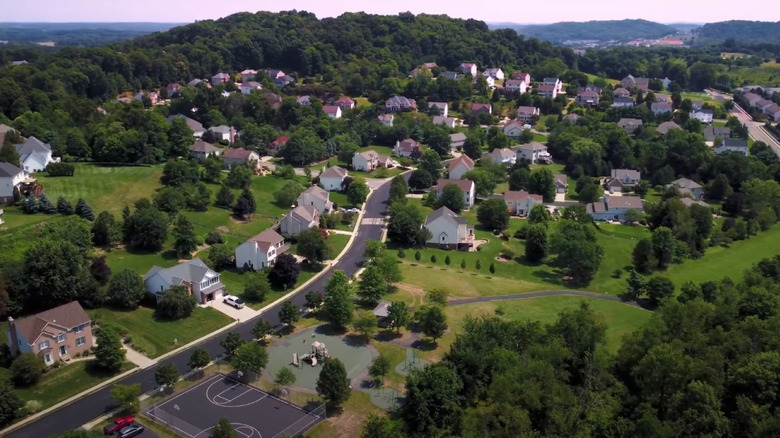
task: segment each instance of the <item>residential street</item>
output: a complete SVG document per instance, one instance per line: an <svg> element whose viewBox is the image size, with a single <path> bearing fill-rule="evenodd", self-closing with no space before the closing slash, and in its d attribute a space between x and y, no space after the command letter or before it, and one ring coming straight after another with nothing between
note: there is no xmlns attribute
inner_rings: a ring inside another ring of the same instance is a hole
<svg viewBox="0 0 780 438"><path fill-rule="evenodd" d="M322 291L333 270L338 269L344 270L348 276L353 275L360 267L366 242L370 240L380 240L382 232L382 222L386 209L385 201L389 198L389 180L378 188L367 202L365 215L352 246L342 259L332 266L320 277L309 286L294 296L292 301L300 307L304 307L304 294L311 290ZM8 435L10 437L46 437L79 427L100 415L111 410L116 406L110 396L111 385L38 420ZM155 366L142 370L118 382L122 384L140 383L142 393L155 388L154 375ZM187 363L194 346L160 362L173 364L182 373L189 371ZM227 335L223 333L204 342L201 346L207 349L213 358L224 352L219 343ZM250 332L258 318L252 319L241 323L237 330L246 340L251 338ZM270 309L261 316L275 326L279 325L278 314L280 304Z"/></svg>

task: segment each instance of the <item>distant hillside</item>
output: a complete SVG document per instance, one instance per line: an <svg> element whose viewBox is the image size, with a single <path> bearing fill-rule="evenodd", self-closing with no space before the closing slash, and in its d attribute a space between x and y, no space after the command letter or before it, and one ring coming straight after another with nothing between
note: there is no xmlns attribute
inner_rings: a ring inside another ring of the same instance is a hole
<svg viewBox="0 0 780 438"><path fill-rule="evenodd" d="M33 44L43 42L53 42L55 46L97 46L134 38L155 32L168 30L180 24L174 23L130 23L0 23L0 41L6 41L17 44Z"/></svg>
<svg viewBox="0 0 780 438"><path fill-rule="evenodd" d="M780 42L780 22L743 21L737 20L729 21L706 24L696 31L697 37L704 40L713 41L721 41L732 38L736 40L748 42Z"/></svg>
<svg viewBox="0 0 780 438"><path fill-rule="evenodd" d="M491 28L509 28L525 35L558 44L568 40L595 40L604 41L615 40L623 42L639 38L657 38L676 33L677 29L671 26L640 19L630 20L621 20L577 22L562 22L546 25L525 25L509 23L500 23L490 24Z"/></svg>

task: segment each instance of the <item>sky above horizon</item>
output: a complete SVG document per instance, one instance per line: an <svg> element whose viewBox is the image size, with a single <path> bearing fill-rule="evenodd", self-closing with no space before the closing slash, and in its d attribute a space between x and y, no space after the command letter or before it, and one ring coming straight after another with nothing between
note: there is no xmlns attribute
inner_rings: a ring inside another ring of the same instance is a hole
<svg viewBox="0 0 780 438"><path fill-rule="evenodd" d="M737 7L716 7L715 3L703 8L700 1L659 0L649 3L612 0L593 0L586 2L575 0L559 0L545 7L527 2L492 3L486 8L472 1L454 0L398 0L390 2L373 0L290 0L283 2L264 0L231 0L227 3L201 0L27 0L10 6L11 0L0 0L7 5L0 5L0 22L163 22L184 23L207 19L217 19L237 12L265 10L275 12L294 9L312 12L319 18L338 16L345 12L363 11L374 14L394 15L400 12L443 14L459 18L473 18L487 22L546 23L565 21L611 20L630 18L639 18L665 23L701 23L732 20L780 21L780 8L767 8L768 0L742 0Z"/></svg>

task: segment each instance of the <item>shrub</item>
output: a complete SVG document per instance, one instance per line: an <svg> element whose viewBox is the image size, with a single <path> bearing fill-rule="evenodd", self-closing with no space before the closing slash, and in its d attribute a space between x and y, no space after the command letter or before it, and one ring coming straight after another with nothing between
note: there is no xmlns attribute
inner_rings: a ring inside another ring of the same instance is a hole
<svg viewBox="0 0 780 438"><path fill-rule="evenodd" d="M204 240L205 243L209 245L220 244L224 243L224 240L222 236L219 232L212 232L208 234Z"/></svg>
<svg viewBox="0 0 780 438"><path fill-rule="evenodd" d="M10 369L12 375L12 379L17 386L28 386L36 384L46 369L46 365L41 357L32 353L24 353L16 358L13 362Z"/></svg>
<svg viewBox="0 0 780 438"><path fill-rule="evenodd" d="M24 413L27 415L35 414L41 410L43 406L42 402L38 400L28 400L23 408Z"/></svg>

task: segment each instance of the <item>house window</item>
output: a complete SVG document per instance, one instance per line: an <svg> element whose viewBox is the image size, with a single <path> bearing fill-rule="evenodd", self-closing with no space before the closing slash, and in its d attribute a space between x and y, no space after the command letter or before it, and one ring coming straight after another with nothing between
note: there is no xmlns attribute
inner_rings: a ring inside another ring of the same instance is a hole
<svg viewBox="0 0 780 438"><path fill-rule="evenodd" d="M50 344L48 340L46 341L44 341L38 344L38 348L39 350L43 350L49 348L50 346Z"/></svg>
<svg viewBox="0 0 780 438"><path fill-rule="evenodd" d="M44 355L45 364L46 363L48 364L52 362L52 359L51 354L48 353Z"/></svg>
<svg viewBox="0 0 780 438"><path fill-rule="evenodd" d="M85 337L80 337L76 339L75 343L77 347L85 344Z"/></svg>
<svg viewBox="0 0 780 438"><path fill-rule="evenodd" d="M83 331L85 326L85 324L81 324L81 325L75 327L73 331L76 333L79 333Z"/></svg>
<svg viewBox="0 0 780 438"><path fill-rule="evenodd" d="M60 343L65 341L65 337L64 333L59 333L57 337L57 342Z"/></svg>

